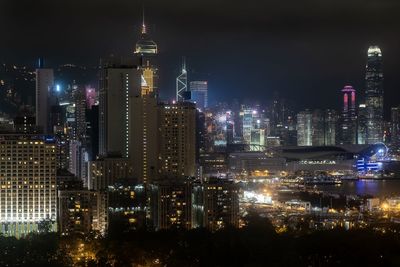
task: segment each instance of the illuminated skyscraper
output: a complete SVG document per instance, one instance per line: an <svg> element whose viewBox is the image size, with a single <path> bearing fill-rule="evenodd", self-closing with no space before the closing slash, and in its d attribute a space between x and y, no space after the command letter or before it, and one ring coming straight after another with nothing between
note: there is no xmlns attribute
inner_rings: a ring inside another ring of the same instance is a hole
<svg viewBox="0 0 400 267"><path fill-rule="evenodd" d="M366 129L366 143L371 144L382 141L383 139L383 96L384 92L383 83L383 77L382 54L381 49L377 46L370 46L368 50L368 56L366 68L366 77L365 75L366 86L365 97L367 126Z"/></svg>
<svg viewBox="0 0 400 267"><path fill-rule="evenodd" d="M301 112L297 114L297 145L300 146L311 146L312 144L312 115L311 111L307 110Z"/></svg>
<svg viewBox="0 0 400 267"><path fill-rule="evenodd" d="M328 146L335 145L336 143L336 138L337 130L336 132L338 116L336 111L335 110L327 109L326 111L325 109L324 128L324 145Z"/></svg>
<svg viewBox="0 0 400 267"><path fill-rule="evenodd" d="M0 135L0 233L13 236L20 237L32 232L36 232L40 230L40 223L46 221L50 222L51 231L57 231L57 226L56 222L57 214L56 169L56 145L54 139L43 135Z"/></svg>
<svg viewBox="0 0 400 267"><path fill-rule="evenodd" d="M203 110L208 107L208 82L206 81L191 81L190 84L191 100L196 103L196 107L201 109L202 110Z"/></svg>
<svg viewBox="0 0 400 267"><path fill-rule="evenodd" d="M325 133L324 124L324 114L322 110L314 110L312 114L312 145L315 146L323 146L324 144L324 137Z"/></svg>
<svg viewBox="0 0 400 267"><path fill-rule="evenodd" d="M356 103L356 93L355 89L351 86L347 85L342 89L343 97L343 107L341 120L340 131L341 136L340 141L341 144L357 144L357 126Z"/></svg>
<svg viewBox="0 0 400 267"><path fill-rule="evenodd" d="M50 97L54 84L54 76L53 69L38 68L36 71L36 125L43 129L44 133L48 133L50 129L49 124L49 117L51 104L50 101Z"/></svg>
<svg viewBox="0 0 400 267"><path fill-rule="evenodd" d="M157 53L157 45L148 37L146 26L143 19L141 38L136 44L135 54L139 56L140 61L139 65L139 69L141 73L141 88L140 92L133 95L130 100L130 134L132 141L130 145L130 158L133 166L134 176L137 181L145 184L156 178L158 173L159 150L158 143L159 139L158 132L158 106L156 86L157 70L154 63L154 60Z"/></svg>
<svg viewBox="0 0 400 267"><path fill-rule="evenodd" d="M138 57L138 65L141 72L141 82L142 94L148 94L153 92L157 94L156 90L157 88L157 69L155 63L155 57L158 52L157 44L152 40L148 34L144 19L144 13L143 15L143 19L141 33L139 41L136 43L135 48L134 54Z"/></svg>
<svg viewBox="0 0 400 267"><path fill-rule="evenodd" d="M178 102L186 100L187 97L186 96L188 90L187 81L188 80L187 76L186 63L184 57L183 59L181 71L181 72L176 79L176 101L178 101Z"/></svg>

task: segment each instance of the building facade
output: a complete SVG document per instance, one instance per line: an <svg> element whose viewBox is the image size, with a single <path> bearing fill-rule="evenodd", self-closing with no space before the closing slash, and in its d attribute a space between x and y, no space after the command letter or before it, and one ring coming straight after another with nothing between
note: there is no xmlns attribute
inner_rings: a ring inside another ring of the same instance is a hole
<svg viewBox="0 0 400 267"><path fill-rule="evenodd" d="M5 235L20 237L32 232L36 232L41 231L40 227L41 223L49 222L50 231L56 231L57 227L56 219L57 215L56 169L56 144L54 138L49 137L42 135L0 135L0 232Z"/></svg>

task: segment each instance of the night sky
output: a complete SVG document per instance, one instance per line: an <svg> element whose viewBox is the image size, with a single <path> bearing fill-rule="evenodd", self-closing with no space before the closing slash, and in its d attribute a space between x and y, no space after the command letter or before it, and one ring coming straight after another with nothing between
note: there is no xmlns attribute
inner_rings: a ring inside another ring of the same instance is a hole
<svg viewBox="0 0 400 267"><path fill-rule="evenodd" d="M210 97L212 101L229 101L233 98L255 100L266 103L275 91L297 103L298 108L315 108L340 107L340 89L346 84L353 84L359 96L363 96L363 81L367 48L371 43L381 46L384 58L385 92L386 109L391 106L400 104L400 1L396 0L285 0L250 0L244 1L230 0L168 0L150 1L146 0L145 5L146 20L152 36L159 46L160 92L162 97L171 99L174 93L175 77L179 70L181 56L186 56L191 79L207 79L210 83ZM143 1L113 0L38 0L32 1L0 0L0 59L9 62L33 64L37 57L43 56L51 66L68 62L95 66L100 57L110 54L131 55L139 31Z"/></svg>

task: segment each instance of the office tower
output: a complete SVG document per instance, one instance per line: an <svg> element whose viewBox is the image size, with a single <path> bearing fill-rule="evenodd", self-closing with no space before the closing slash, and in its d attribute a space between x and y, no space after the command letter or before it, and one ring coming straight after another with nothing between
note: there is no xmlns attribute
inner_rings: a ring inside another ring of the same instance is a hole
<svg viewBox="0 0 400 267"><path fill-rule="evenodd" d="M196 110L194 103L184 102L179 102L177 103L169 104L165 103L160 105L159 129L160 129L159 135L160 141L159 145L160 149L160 175L165 176L172 177L195 176L195 152Z"/></svg>
<svg viewBox="0 0 400 267"><path fill-rule="evenodd" d="M154 93L157 95L157 69L155 61L156 56L158 52L157 44L152 40L148 34L144 19L144 13L140 38L136 44L134 54L136 55L141 76L141 92L145 94Z"/></svg>
<svg viewBox="0 0 400 267"><path fill-rule="evenodd" d="M348 85L341 90L343 94L343 107L341 116L340 121L340 141L339 139L340 144L357 144L357 126L356 103L356 91L352 86Z"/></svg>
<svg viewBox="0 0 400 267"><path fill-rule="evenodd" d="M88 141L88 146L89 160L95 160L99 153L99 105L95 105L91 107L91 109L86 109L87 126L86 133L87 131Z"/></svg>
<svg viewBox="0 0 400 267"><path fill-rule="evenodd" d="M213 232L228 226L238 227L239 223L239 210L238 187L231 180L227 180L214 178L210 178L210 179L201 183L197 183L193 185L192 194L192 228L204 227Z"/></svg>
<svg viewBox="0 0 400 267"><path fill-rule="evenodd" d="M190 84L191 99L195 104L196 102L196 107L202 110L203 110L208 107L208 82L206 81L191 81Z"/></svg>
<svg viewBox="0 0 400 267"><path fill-rule="evenodd" d="M324 139L325 135L324 121L324 112L320 110L314 110L312 114L312 145L315 146L321 146L325 145Z"/></svg>
<svg viewBox="0 0 400 267"><path fill-rule="evenodd" d="M100 73L99 106L99 154L103 156L112 155L128 158L129 154L129 144L130 136L129 131L130 111L129 102L131 96L138 95L141 89L140 82L140 72L133 66L125 63L112 61L102 63Z"/></svg>
<svg viewBox="0 0 400 267"><path fill-rule="evenodd" d="M89 169L87 185L89 190L106 190L109 186L114 185L118 182L129 183L133 183L133 169L131 161L129 159L117 157L116 158L109 157L105 158L100 158L96 160L89 162Z"/></svg>
<svg viewBox="0 0 400 267"><path fill-rule="evenodd" d="M392 107L391 110L391 144L393 148L398 149L400 148L400 107Z"/></svg>
<svg viewBox="0 0 400 267"><path fill-rule="evenodd" d="M87 109L90 109L96 104L97 100L97 94L96 89L90 86L86 86L85 89L85 94Z"/></svg>
<svg viewBox="0 0 400 267"><path fill-rule="evenodd" d="M59 230L62 235L89 234L95 232L97 232L104 236L106 233L108 226L108 220L107 193L98 191L80 190L72 189L74 190L62 190L58 191L59 223Z"/></svg>
<svg viewBox="0 0 400 267"><path fill-rule="evenodd" d="M180 74L178 76L176 79L176 101L179 102L186 100L188 100L186 94L188 90L187 83L188 78L187 77L187 73L185 60L183 57L183 60Z"/></svg>
<svg viewBox="0 0 400 267"><path fill-rule="evenodd" d="M297 145L300 146L311 146L312 144L312 113L308 109L297 114Z"/></svg>
<svg viewBox="0 0 400 267"><path fill-rule="evenodd" d="M205 119L205 115L202 111L198 110L196 110L196 162L198 162L200 157L200 154L205 152L206 150L206 134Z"/></svg>
<svg viewBox="0 0 400 267"><path fill-rule="evenodd" d="M50 231L56 231L57 227L56 220L57 216L56 169L56 145L54 139L43 135L33 135L12 134L8 135L0 135L0 232L5 235L20 237L32 232L42 231L41 226L45 221L49 222Z"/></svg>
<svg viewBox="0 0 400 267"><path fill-rule="evenodd" d="M166 179L166 180L154 182L150 186L150 213L154 229L157 230L174 228L187 229L191 229L191 181L184 179Z"/></svg>
<svg viewBox="0 0 400 267"><path fill-rule="evenodd" d="M82 86L77 86L74 88L73 95L75 107L75 127L76 139L82 141L86 140L86 106L87 108L85 90Z"/></svg>
<svg viewBox="0 0 400 267"><path fill-rule="evenodd" d="M158 121L158 107L157 100L154 95L142 95L131 98L131 107L132 111L131 122L131 128L130 130L132 138L130 156L132 160L135 180L136 178L139 183L143 183L145 184L150 181L157 178L158 174L159 149Z"/></svg>
<svg viewBox="0 0 400 267"><path fill-rule="evenodd" d="M253 124L254 118L257 114L258 111L253 109L245 108L244 110L243 108L241 112L242 116L242 133L244 143L249 144L251 143L251 133L253 128Z"/></svg>
<svg viewBox="0 0 400 267"><path fill-rule="evenodd" d="M53 69L38 68L36 71L36 125L42 128L44 133L49 133L49 125L48 125L50 109L51 105L50 100L52 91L54 84L54 76Z"/></svg>
<svg viewBox="0 0 400 267"><path fill-rule="evenodd" d="M366 84L365 98L366 110L367 121L366 134L366 143L371 144L383 141L383 95L384 97L383 78L382 53L378 46L370 46L368 50L368 56L366 68L366 74L365 78Z"/></svg>
<svg viewBox="0 0 400 267"><path fill-rule="evenodd" d="M335 110L327 109L326 111L325 109L324 124L324 145L329 146L337 145L336 144L336 140L337 130L336 132L338 118L337 113Z"/></svg>
<svg viewBox="0 0 400 267"><path fill-rule="evenodd" d="M357 144L366 144L367 142L367 111L366 104L359 104L358 110L357 123Z"/></svg>

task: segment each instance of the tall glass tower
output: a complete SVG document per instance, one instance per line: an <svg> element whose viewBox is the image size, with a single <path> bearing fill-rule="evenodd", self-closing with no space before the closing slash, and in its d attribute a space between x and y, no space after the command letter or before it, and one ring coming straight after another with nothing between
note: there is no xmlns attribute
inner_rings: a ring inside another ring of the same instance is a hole
<svg viewBox="0 0 400 267"><path fill-rule="evenodd" d="M371 144L383 141L383 95L384 91L383 86L383 78L382 55L381 49L377 46L370 46L368 50L368 56L366 68L366 74L365 78L366 84L365 100L366 108L366 123L367 121L366 130L367 128L366 137L366 143Z"/></svg>

